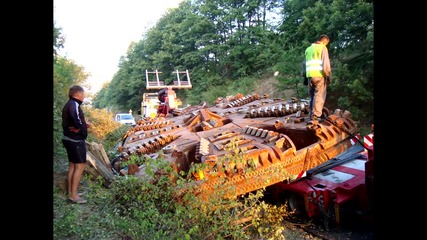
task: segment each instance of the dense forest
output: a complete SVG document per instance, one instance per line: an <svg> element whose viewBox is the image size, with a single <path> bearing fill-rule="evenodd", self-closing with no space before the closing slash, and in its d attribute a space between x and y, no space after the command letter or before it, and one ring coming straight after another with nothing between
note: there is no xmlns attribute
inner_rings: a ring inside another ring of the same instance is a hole
<svg viewBox="0 0 427 240"><path fill-rule="evenodd" d="M180 90L177 94L187 104L196 104L202 100L211 102L219 96L232 95L239 93L247 94L255 90L251 87L255 81L279 70L277 90L295 89L299 98L307 97L306 86L302 85L301 66L305 50L320 34L326 34L332 39L328 46L332 68L332 83L329 88L326 106L333 110L337 107L350 110L355 118L369 122L373 122L373 49L374 45L373 32L374 28L373 9L373 2L364 0L309 0L305 1L285 0L188 0L181 3L179 8L168 10L156 24L144 34L143 39L130 45L126 54L118 63L119 69L110 82L94 97L93 106L97 108L107 108L120 110L140 109L142 95L146 90L145 71L162 70L162 77L171 81L175 79L171 72L178 70L182 71L189 70L193 86L192 90Z"/></svg>
<svg viewBox="0 0 427 240"><path fill-rule="evenodd" d="M185 104L198 104L202 100L212 104L217 97L239 93L246 94L256 92L255 83L278 72L276 89L280 91L293 90L299 99L309 97L306 88L302 83L301 70L305 50L320 34L327 34L331 40L328 46L332 69L332 82L329 86L326 106L330 109L340 108L350 110L354 119L368 124L373 122L374 50L374 35L373 2L368 0L308 0L304 1L288 0L184 0L178 8L168 10L153 27L146 31L141 40L130 44L126 53L118 63L119 69L110 81L94 96L92 107L117 111L139 110L143 93L147 93L145 71L159 70L166 82L175 80L174 71L189 71L193 88L177 91L178 96ZM85 73L75 71L76 76L73 80L78 82L85 78ZM59 87L55 86L55 91L64 91ZM292 96L280 96L287 98ZM61 46L59 41L57 47Z"/></svg>

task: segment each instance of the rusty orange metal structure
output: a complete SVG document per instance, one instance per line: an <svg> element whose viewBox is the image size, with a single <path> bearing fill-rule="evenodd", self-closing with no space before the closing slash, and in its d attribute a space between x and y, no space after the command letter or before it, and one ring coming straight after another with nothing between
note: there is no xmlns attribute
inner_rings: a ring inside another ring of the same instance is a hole
<svg viewBox="0 0 427 240"><path fill-rule="evenodd" d="M352 146L350 139L356 132L356 124L351 118L350 112L337 109L332 112L325 108L324 112L325 120L313 123L308 120L308 101L294 99L290 100L272 99L265 95L261 98L257 93L244 96L240 94L235 97L219 99L215 102L215 106L208 107L206 103L177 110L170 117L150 118L139 120L136 126L131 128L126 134L119 149L121 158L125 158L133 154L145 154L151 157L157 157L159 153L179 171L189 172L192 165L204 165L199 170L188 175L192 177L197 187L196 192L199 196L207 197L219 187L226 192L226 197L234 197L244 194L281 182L295 179L303 175L305 171L317 166L345 151ZM237 159L233 160L233 155L237 152L230 149L228 144L232 144L239 149Z"/></svg>

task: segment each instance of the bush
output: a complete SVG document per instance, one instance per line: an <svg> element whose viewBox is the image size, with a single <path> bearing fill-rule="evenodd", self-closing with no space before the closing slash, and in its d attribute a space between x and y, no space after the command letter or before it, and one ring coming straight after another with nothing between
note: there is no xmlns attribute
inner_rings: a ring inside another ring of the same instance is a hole
<svg viewBox="0 0 427 240"><path fill-rule="evenodd" d="M88 131L89 132L88 139L92 140L96 142L102 142L106 139L109 134L113 132L117 129L121 127L121 123L114 121L114 117L113 113L109 112L105 109L95 109L84 105L83 110L85 113L86 119L88 119L92 124Z"/></svg>
<svg viewBox="0 0 427 240"><path fill-rule="evenodd" d="M235 198L225 198L220 185L208 199L198 198L190 188L185 192L179 191L186 186L192 186L194 182L190 179L186 179L174 172L169 162L160 157L156 159L146 158L144 160L146 175L137 178L132 175L118 176L108 189L102 188L102 181L86 178L88 191L88 204L81 204L63 205L64 198L59 191L55 191L54 198L54 239L198 239L252 239L260 237L266 239L284 239L282 233L284 229L283 220L287 213L285 206L280 207L269 205L262 201L264 189ZM174 183L170 180L172 175L179 180Z"/></svg>

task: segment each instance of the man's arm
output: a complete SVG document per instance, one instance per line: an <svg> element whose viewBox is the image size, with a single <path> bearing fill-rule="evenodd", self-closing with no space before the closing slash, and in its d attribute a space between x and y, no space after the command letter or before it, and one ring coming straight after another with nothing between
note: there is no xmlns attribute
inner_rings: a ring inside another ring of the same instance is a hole
<svg viewBox="0 0 427 240"><path fill-rule="evenodd" d="M73 121L73 127L70 127L70 130L76 133L78 133L84 136L85 138L87 135L87 129L86 125L80 117L80 109L78 104L76 102L75 105L70 109L70 113L72 117Z"/></svg>
<svg viewBox="0 0 427 240"><path fill-rule="evenodd" d="M308 85L308 79L306 75L306 61L305 58L302 64L302 71L303 83L304 85Z"/></svg>
<svg viewBox="0 0 427 240"><path fill-rule="evenodd" d="M330 77L331 75L331 68L329 56L328 51L326 47L324 47L322 51L322 61L323 71L324 75Z"/></svg>

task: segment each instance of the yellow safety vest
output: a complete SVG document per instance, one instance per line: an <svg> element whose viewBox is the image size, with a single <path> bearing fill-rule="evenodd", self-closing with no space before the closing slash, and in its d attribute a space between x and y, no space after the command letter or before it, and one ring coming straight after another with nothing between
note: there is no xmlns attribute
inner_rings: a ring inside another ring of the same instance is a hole
<svg viewBox="0 0 427 240"><path fill-rule="evenodd" d="M320 77L324 76L323 72L322 59L322 51L325 46L322 44L313 43L310 47L307 48L305 52L306 58L306 76L307 78L312 77Z"/></svg>

